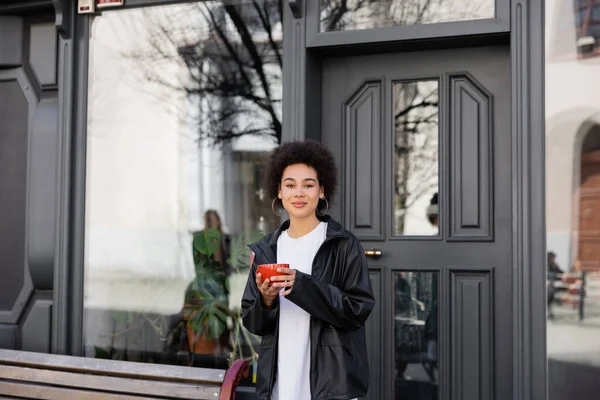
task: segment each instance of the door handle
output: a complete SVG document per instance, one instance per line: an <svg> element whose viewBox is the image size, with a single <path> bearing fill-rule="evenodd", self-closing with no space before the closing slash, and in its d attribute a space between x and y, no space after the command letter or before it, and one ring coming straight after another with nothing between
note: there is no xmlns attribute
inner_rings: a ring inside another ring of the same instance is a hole
<svg viewBox="0 0 600 400"><path fill-rule="evenodd" d="M374 259L378 259L381 258L382 254L382 253L379 249L373 248L374 249L366 250L364 252L365 256L370 257Z"/></svg>

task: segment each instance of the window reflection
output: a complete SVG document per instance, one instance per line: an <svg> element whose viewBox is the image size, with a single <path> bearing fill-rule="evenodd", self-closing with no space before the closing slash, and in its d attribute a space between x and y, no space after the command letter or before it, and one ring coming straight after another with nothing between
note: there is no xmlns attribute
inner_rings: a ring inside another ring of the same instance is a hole
<svg viewBox="0 0 600 400"><path fill-rule="evenodd" d="M422 400L437 399L437 393L439 360L438 341L439 336L438 325L438 274L433 272L395 272L394 277L394 291L395 361L394 398L405 400Z"/></svg>
<svg viewBox="0 0 600 400"><path fill-rule="evenodd" d="M320 28L322 32L379 28L403 25L427 24L493 18L495 14L494 0L464 0L460 1L442 0L435 1L423 0L376 0L372 1L356 0L320 0Z"/></svg>
<svg viewBox="0 0 600 400"><path fill-rule="evenodd" d="M398 82L393 84L394 130L394 231L395 235L437 235L439 218L438 191L439 172L438 161L438 131L439 97L437 81L418 81L414 82Z"/></svg>
<svg viewBox="0 0 600 400"><path fill-rule="evenodd" d="M241 1L212 1L106 12L93 20L90 54L87 161L85 303L85 354L90 357L225 368L234 358L255 357L257 340L241 325L239 307L248 272L249 251L246 246L280 224L263 190L268 156L281 140L282 25L280 0Z"/></svg>
<svg viewBox="0 0 600 400"><path fill-rule="evenodd" d="M577 43L578 53L584 57L598 52L598 39L600 39L600 1L594 0L574 0L575 19L577 38Z"/></svg>
<svg viewBox="0 0 600 400"><path fill-rule="evenodd" d="M547 44L546 74L546 169L547 317L547 335L549 399L596 398L600 387L597 377L600 372L600 242L600 109L596 93L600 85L599 66L591 56L598 54L598 12L600 5L598 1L565 0L546 3L546 36L550 39Z"/></svg>

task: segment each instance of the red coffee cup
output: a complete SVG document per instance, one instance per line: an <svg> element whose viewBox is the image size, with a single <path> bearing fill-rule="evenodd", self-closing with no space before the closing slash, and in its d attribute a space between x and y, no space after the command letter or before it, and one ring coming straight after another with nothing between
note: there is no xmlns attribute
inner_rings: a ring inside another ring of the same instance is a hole
<svg viewBox="0 0 600 400"><path fill-rule="evenodd" d="M263 281L267 279L269 279L270 280L273 276L277 276L286 275L278 272L277 271L278 268L289 268L289 264L262 264L257 266L257 273L261 273Z"/></svg>

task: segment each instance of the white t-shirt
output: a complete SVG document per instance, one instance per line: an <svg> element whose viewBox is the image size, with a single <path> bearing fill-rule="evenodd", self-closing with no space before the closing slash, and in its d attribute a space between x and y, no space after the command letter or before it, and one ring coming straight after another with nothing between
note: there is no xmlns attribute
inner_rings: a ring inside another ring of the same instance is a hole
<svg viewBox="0 0 600 400"><path fill-rule="evenodd" d="M280 297L279 328L278 345L277 376L273 391L272 400L311 400L310 383L310 315L305 311L284 297ZM326 237L327 223L321 222L313 231L299 238L291 238L285 230L278 239L277 248L277 262L290 264L290 268L311 275L314 256Z"/></svg>

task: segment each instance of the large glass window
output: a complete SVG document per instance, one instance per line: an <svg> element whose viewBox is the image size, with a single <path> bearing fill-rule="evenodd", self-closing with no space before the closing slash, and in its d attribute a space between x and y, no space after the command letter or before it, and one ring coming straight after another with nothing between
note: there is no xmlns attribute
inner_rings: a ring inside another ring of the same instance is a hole
<svg viewBox="0 0 600 400"><path fill-rule="evenodd" d="M320 8L320 28L321 32L356 30L389 27L403 25L415 25L494 18L495 12L495 0L462 0L458 1L446 0L431 1L427 0L319 0Z"/></svg>
<svg viewBox="0 0 600 400"><path fill-rule="evenodd" d="M247 245L278 226L279 220L271 210L271 201L263 191L266 159L281 140L282 50L281 0L237 1L210 1L106 12L93 19L90 47L87 162L85 300L85 355L90 357L223 368L235 358L256 356L256 339L242 327L239 313L241 298L248 272L249 252Z"/></svg>
<svg viewBox="0 0 600 400"><path fill-rule="evenodd" d="M596 54L597 1L555 0L546 3L547 54L546 65L546 168L547 282L547 341L549 373L549 400L598 398L600 366L600 252L600 99L600 66L592 55Z"/></svg>

